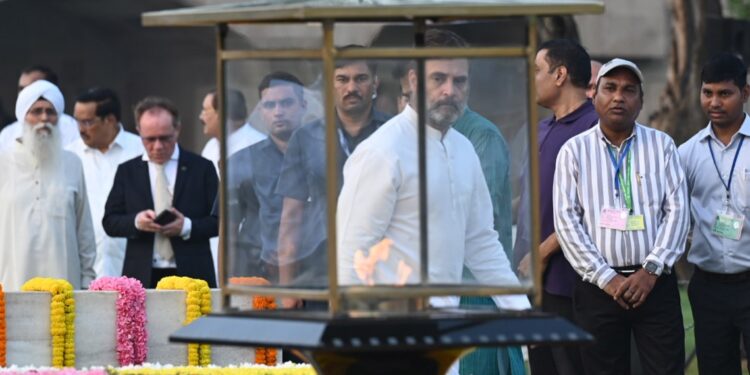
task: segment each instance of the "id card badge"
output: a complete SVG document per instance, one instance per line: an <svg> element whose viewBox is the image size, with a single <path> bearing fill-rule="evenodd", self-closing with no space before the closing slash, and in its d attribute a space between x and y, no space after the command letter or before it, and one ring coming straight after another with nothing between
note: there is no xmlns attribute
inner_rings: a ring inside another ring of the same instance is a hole
<svg viewBox="0 0 750 375"><path fill-rule="evenodd" d="M606 208L602 208L600 215L600 226L604 228L625 231L628 227L628 209L620 209L610 208L604 207Z"/></svg>
<svg viewBox="0 0 750 375"><path fill-rule="evenodd" d="M645 229L645 225L644 216L642 215L630 215L629 217L628 215L627 226L627 230L630 231L638 231L643 230Z"/></svg>
<svg viewBox="0 0 750 375"><path fill-rule="evenodd" d="M740 239L744 223L744 218L741 214L736 216L725 212L726 213L719 213L712 228L713 233L721 237L733 240L738 240Z"/></svg>

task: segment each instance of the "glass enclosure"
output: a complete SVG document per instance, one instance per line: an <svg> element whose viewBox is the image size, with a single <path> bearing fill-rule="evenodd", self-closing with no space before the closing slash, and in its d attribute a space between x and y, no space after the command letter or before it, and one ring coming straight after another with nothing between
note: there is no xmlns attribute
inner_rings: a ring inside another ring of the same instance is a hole
<svg viewBox="0 0 750 375"><path fill-rule="evenodd" d="M467 1L456 3L437 1L316 1L292 0L279 3L262 2L151 14L143 20L154 25L216 25L219 100L225 125L222 136L221 196L222 244L220 280L225 294L266 294L280 297L284 308L305 306L338 314L387 311L378 302L408 301L408 311L430 307L456 307L469 308L523 309L540 302L541 273L534 249L540 241L537 195L536 114L532 70L536 48L536 15L602 12L601 0L534 0L503 2ZM251 133L265 136L251 145L240 140Z"/></svg>
<svg viewBox="0 0 750 375"><path fill-rule="evenodd" d="M530 186L528 179L528 74L525 56L473 58L460 56L443 59L387 59L367 57L334 60L332 78L327 78L321 60L238 58L224 62L224 102L226 106L226 194L225 281L228 286L241 286L245 277L262 277L276 287L326 290L332 266L336 268L338 286L476 286L531 289L532 266L519 275L519 262L529 253L531 216L521 188ZM437 44L447 37L467 46L523 47L526 41L524 18L511 18L493 22L429 25L426 31L426 47L464 48ZM334 46L342 51L365 53L370 48L406 48L414 46L414 27L410 24L342 24L335 25ZM307 24L286 27L259 25L231 27L226 40L227 49L253 47L251 35L270 35L274 43L263 42L266 49L321 48L320 29ZM266 134L267 139L238 150L232 143L243 134L239 124ZM328 140L324 107L326 85L333 90L334 138ZM233 121L233 98L241 91L249 108L247 121ZM327 220L328 210L336 212L335 240L330 240ZM514 24L521 33L486 33ZM421 213L420 185L424 174L426 206ZM335 182L327 178L327 164L335 164ZM332 142L336 152L330 161L325 148ZM329 259L328 246L336 246L336 260ZM420 166L419 147L425 151L425 166ZM419 112L426 113L426 125L418 124ZM421 251L425 244L427 257L423 259ZM418 131L420 125L426 130L421 137Z"/></svg>

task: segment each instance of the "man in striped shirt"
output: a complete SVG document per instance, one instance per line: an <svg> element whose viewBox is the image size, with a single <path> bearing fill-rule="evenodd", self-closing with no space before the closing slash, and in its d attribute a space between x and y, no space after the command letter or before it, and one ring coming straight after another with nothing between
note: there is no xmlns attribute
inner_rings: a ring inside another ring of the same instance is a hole
<svg viewBox="0 0 750 375"><path fill-rule="evenodd" d="M683 374L684 335L676 276L670 272L673 263L683 254L689 221L689 211L685 178L673 140L666 134L635 122L643 104L642 75L635 63L621 59L614 59L602 67L598 75L594 104L600 120L597 126L573 138L563 146L558 156L554 182L555 229L565 256L581 278L576 284L573 297L577 321L596 337L596 343L581 349L586 374L629 374L629 349L631 332L635 338L645 374Z"/></svg>

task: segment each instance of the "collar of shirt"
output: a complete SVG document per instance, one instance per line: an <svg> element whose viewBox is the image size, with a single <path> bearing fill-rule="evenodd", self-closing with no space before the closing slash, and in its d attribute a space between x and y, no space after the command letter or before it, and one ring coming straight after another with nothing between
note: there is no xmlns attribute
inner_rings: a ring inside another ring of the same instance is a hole
<svg viewBox="0 0 750 375"><path fill-rule="evenodd" d="M738 132L733 135L730 143L727 147L732 145L737 139L739 134L744 135L742 136L750 137L750 116L745 112L745 117L743 122ZM717 143L724 147L723 143L720 141L713 131L711 122L709 122L707 126L700 131L700 142L706 142L709 138L713 138Z"/></svg>
<svg viewBox="0 0 750 375"><path fill-rule="evenodd" d="M443 138L448 132L444 133L428 125L426 127L427 131L426 132L426 138L438 141L438 142L442 142ZM407 117L408 121L418 126L418 114L411 106L407 104L404 109L404 113Z"/></svg>
<svg viewBox="0 0 750 375"><path fill-rule="evenodd" d="M610 140L606 137L601 129L602 124L598 121L595 128L598 138L602 139L605 143L605 144L613 147L618 150L629 140L636 137L638 130L638 126L643 126L636 122L635 122L631 133L628 137L624 139L622 144L619 147L612 144Z"/></svg>
<svg viewBox="0 0 750 375"><path fill-rule="evenodd" d="M107 150L108 153L111 150L116 146L121 148L125 148L124 141L124 129L122 124L118 124L119 126L118 132L116 136L110 144ZM98 151L98 149L89 146L84 143L84 151L89 152Z"/></svg>
<svg viewBox="0 0 750 375"><path fill-rule="evenodd" d="M176 144L173 153L170 158L169 161L178 161L179 159L179 145ZM150 159L147 152L144 152L142 156L142 160L151 163Z"/></svg>
<svg viewBox="0 0 750 375"><path fill-rule="evenodd" d="M572 112L559 119L552 117L550 122L557 122L563 124L570 124L576 121L582 116L588 112L593 106L592 102L589 98L586 101Z"/></svg>

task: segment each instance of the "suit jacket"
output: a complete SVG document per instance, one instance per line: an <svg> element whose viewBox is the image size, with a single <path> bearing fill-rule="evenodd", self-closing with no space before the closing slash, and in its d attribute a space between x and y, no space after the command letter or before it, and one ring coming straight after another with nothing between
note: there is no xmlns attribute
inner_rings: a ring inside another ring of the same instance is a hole
<svg viewBox="0 0 750 375"><path fill-rule="evenodd" d="M218 180L214 167L210 161L180 148L173 198L173 206L192 221L192 229L188 241L179 236L170 238L174 253L178 275L206 280L211 287L215 287L215 276L209 242L210 238L218 235L218 218L212 214L212 207L217 194ZM120 165L117 169L112 189L108 197L102 222L105 232L112 237L127 237L127 243L122 275L139 279L146 288L151 284L151 278L154 244L154 233L142 231L135 228L135 217L141 211L154 208L149 177L148 163L139 156Z"/></svg>

